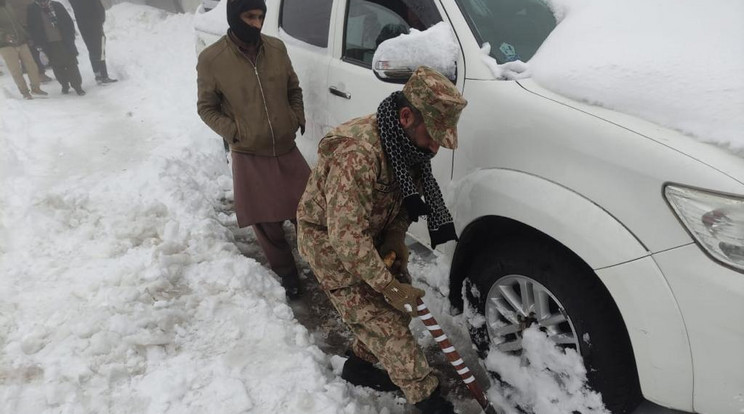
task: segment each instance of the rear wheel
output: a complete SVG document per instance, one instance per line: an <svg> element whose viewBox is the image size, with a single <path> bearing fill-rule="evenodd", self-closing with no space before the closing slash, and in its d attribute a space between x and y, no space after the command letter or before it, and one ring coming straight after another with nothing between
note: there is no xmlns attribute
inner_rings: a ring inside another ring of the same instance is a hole
<svg viewBox="0 0 744 414"><path fill-rule="evenodd" d="M522 332L534 323L559 347L575 349L583 358L590 386L602 394L605 405L614 413L625 413L631 411L642 401L635 363L629 339L617 307L604 286L589 267L555 241L529 238L506 240L492 246L479 254L472 266L469 281L477 290L467 289L467 300L486 320L482 326L470 328L471 335L482 356L486 355L491 345L504 352L520 354L522 350Z"/></svg>

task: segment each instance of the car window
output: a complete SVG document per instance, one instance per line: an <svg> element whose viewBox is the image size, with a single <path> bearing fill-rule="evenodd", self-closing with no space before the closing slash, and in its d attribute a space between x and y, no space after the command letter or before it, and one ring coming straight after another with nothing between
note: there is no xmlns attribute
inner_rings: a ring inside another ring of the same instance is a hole
<svg viewBox="0 0 744 414"><path fill-rule="evenodd" d="M400 35L409 33L410 29L425 30L442 20L440 15L432 0L348 0L346 18L343 56L344 60L370 67L376 49L383 41Z"/></svg>
<svg viewBox="0 0 744 414"><path fill-rule="evenodd" d="M280 18L280 27L291 36L310 44L324 48L328 46L328 37L331 11L333 0L283 0Z"/></svg>
<svg viewBox="0 0 744 414"><path fill-rule="evenodd" d="M499 64L519 60L526 62L531 58L556 25L555 17L545 0L456 0L477 39L481 44L488 42L491 46L491 55Z"/></svg>

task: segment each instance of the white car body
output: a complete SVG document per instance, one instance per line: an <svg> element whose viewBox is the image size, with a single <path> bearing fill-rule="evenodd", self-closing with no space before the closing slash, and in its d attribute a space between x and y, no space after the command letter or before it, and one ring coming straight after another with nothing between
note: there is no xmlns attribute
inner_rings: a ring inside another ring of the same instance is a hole
<svg viewBox="0 0 744 414"><path fill-rule="evenodd" d="M450 24L461 47L456 84L469 102L459 122L460 147L455 151L443 150L433 161L433 169L453 213L458 233L487 216L502 217L531 227L562 243L591 267L610 292L625 323L631 341L643 397L665 407L689 412L731 413L744 411L744 273L711 260L679 221L663 196L664 186L671 183L742 197L744 193L744 163L741 158L721 149L632 116L578 102L550 92L530 80L497 80L483 61L479 45L454 0L436 0L443 21ZM322 48L297 40L279 28L280 0L269 0L263 33L283 39L303 88L308 131L297 143L309 161L314 162L317 142L330 128L352 118L374 112L380 101L401 86L379 80L371 69L341 59L347 0L334 0L327 48ZM197 50L219 39L226 30L224 1L215 10L197 17ZM424 226L411 227L412 236L428 241ZM349 99L329 93L331 87L349 95ZM448 243L443 252L454 256L454 243Z"/></svg>

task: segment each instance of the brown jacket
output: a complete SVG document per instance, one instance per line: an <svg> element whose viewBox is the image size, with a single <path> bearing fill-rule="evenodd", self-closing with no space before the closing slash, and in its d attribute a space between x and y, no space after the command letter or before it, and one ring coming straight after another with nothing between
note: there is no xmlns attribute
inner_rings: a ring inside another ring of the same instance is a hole
<svg viewBox="0 0 744 414"><path fill-rule="evenodd" d="M27 43L27 34L11 7L7 6L3 7L0 7L0 48L8 46L18 46Z"/></svg>
<svg viewBox="0 0 744 414"><path fill-rule="evenodd" d="M198 99L197 106L199 114L203 121L226 141L233 151L265 156L277 156L285 154L295 147L295 134L298 128L305 125L302 91L283 42L270 36L261 35L262 41L255 64L245 57L234 42L226 35L203 51L199 56L197 67Z"/></svg>

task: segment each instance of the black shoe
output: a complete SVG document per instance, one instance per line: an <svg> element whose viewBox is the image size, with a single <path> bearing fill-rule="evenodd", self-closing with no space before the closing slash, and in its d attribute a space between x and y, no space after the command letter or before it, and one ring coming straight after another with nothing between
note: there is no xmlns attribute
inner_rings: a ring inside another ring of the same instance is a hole
<svg viewBox="0 0 744 414"><path fill-rule="evenodd" d="M82 96L86 95L86 92L80 87L76 87L75 90L77 94L77 95Z"/></svg>
<svg viewBox="0 0 744 414"><path fill-rule="evenodd" d="M364 386L380 391L398 391L400 388L392 382L387 372L376 367L371 363L358 357L352 352L348 352L349 357L343 367L341 377L345 380L355 385Z"/></svg>
<svg viewBox="0 0 744 414"><path fill-rule="evenodd" d="M455 414L454 407L451 403L442 397L438 386L431 395L425 399L419 402L414 404L417 409L421 411L422 414Z"/></svg>
<svg viewBox="0 0 744 414"><path fill-rule="evenodd" d="M100 82L104 84L113 83L117 82L118 81L117 79L113 79L108 77L105 77L100 79Z"/></svg>
<svg viewBox="0 0 744 414"><path fill-rule="evenodd" d="M62 94L69 94L70 88L69 84L64 86L62 86Z"/></svg>
<svg viewBox="0 0 744 414"><path fill-rule="evenodd" d="M302 292L299 279L296 273L289 276L281 276L281 284L285 289L287 298L290 300L298 299L301 296Z"/></svg>

